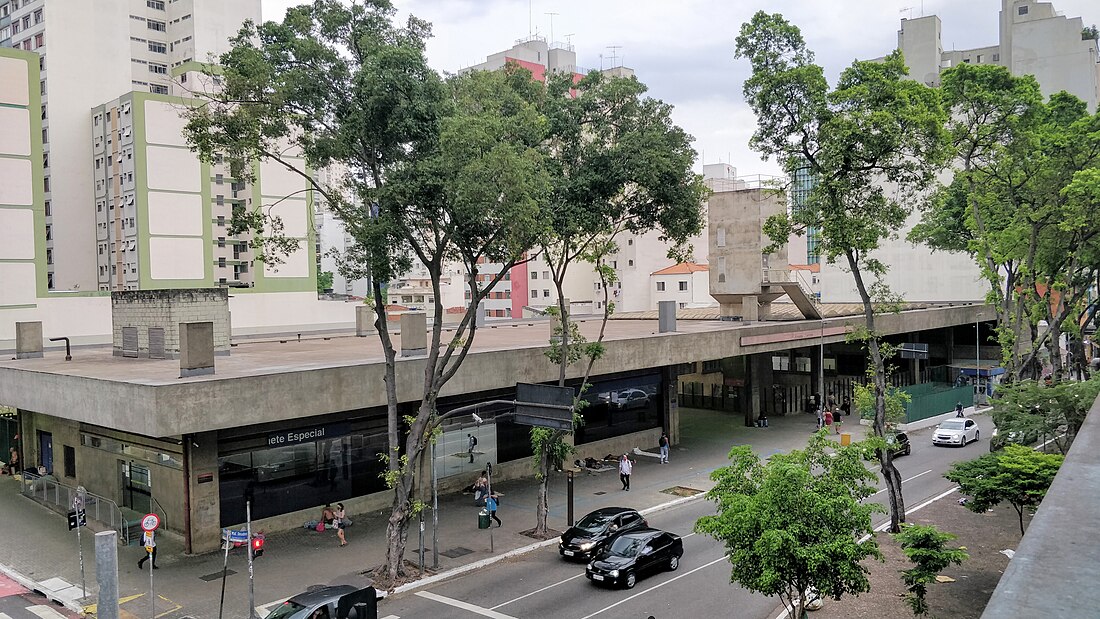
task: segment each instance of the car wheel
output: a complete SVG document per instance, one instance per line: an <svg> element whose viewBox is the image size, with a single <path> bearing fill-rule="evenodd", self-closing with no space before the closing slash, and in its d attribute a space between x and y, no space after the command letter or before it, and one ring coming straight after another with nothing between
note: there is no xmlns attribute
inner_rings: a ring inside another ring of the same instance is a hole
<svg viewBox="0 0 1100 619"><path fill-rule="evenodd" d="M904 452L906 456L910 455L911 451L911 445L909 444L907 444Z"/></svg>
<svg viewBox="0 0 1100 619"><path fill-rule="evenodd" d="M668 571L676 571L679 566L680 557L674 555L669 559L668 566Z"/></svg>
<svg viewBox="0 0 1100 619"><path fill-rule="evenodd" d="M636 582L636 575L633 571L627 574L624 583L624 587L627 589L631 589L635 586Z"/></svg>
<svg viewBox="0 0 1100 619"><path fill-rule="evenodd" d="M980 430L976 430L974 440L977 441L980 439Z"/></svg>

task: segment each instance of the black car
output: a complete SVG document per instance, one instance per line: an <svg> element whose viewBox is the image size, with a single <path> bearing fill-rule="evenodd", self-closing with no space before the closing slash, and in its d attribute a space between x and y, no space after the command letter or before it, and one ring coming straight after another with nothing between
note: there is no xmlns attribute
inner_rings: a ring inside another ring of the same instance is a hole
<svg viewBox="0 0 1100 619"><path fill-rule="evenodd" d="M574 526L569 528L562 534L559 546L559 553L562 557L589 560L605 545L623 533L648 527L647 521L634 509L618 507L609 507L596 510L586 515Z"/></svg>
<svg viewBox="0 0 1100 619"><path fill-rule="evenodd" d="M891 453L895 457L911 455L911 446L910 441L906 433L902 432L887 432L885 439ZM876 460L878 456L877 450L867 450L865 453L865 459L869 461Z"/></svg>
<svg viewBox="0 0 1100 619"><path fill-rule="evenodd" d="M674 534L650 528L645 528L621 534L601 550L588 565L586 569L586 577L596 584L618 585L628 589L633 588L639 577L647 573L660 570L674 571L678 568L683 552L682 538Z"/></svg>

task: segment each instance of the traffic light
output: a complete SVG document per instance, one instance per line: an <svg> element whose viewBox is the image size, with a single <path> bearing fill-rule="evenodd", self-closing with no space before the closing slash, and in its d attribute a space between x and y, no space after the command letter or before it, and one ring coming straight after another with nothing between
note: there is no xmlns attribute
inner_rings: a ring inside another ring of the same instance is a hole
<svg viewBox="0 0 1100 619"><path fill-rule="evenodd" d="M264 549L264 539L259 537L254 537L252 540L252 547L253 557L257 558L263 555Z"/></svg>

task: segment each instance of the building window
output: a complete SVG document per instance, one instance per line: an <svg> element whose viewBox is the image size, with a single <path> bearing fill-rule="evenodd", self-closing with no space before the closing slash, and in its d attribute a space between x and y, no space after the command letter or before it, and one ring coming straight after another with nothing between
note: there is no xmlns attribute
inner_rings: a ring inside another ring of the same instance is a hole
<svg viewBox="0 0 1100 619"><path fill-rule="evenodd" d="M36 9L33 14L33 20L35 24L41 23L43 19L43 9Z"/></svg>
<svg viewBox="0 0 1100 619"><path fill-rule="evenodd" d="M44 33L40 33L35 35L34 40L35 42L34 45L35 50L44 46Z"/></svg>
<svg viewBox="0 0 1100 619"><path fill-rule="evenodd" d="M1023 15L1027 15L1029 11L1029 7L1027 5L1023 5L1023 6L1018 7L1018 15L1023 16Z"/></svg>
<svg viewBox="0 0 1100 619"><path fill-rule="evenodd" d="M634 243L633 239L628 239L628 246L632 246Z"/></svg>
<svg viewBox="0 0 1100 619"><path fill-rule="evenodd" d="M165 11L165 2L162 0L146 0L147 7L156 10Z"/></svg>
<svg viewBox="0 0 1100 619"><path fill-rule="evenodd" d="M31 39L27 39L22 42L22 49L26 51L31 51L32 49L32 41Z"/></svg>
<svg viewBox="0 0 1100 619"><path fill-rule="evenodd" d="M634 260L630 259L632 260L628 260L628 266L632 267L633 265L634 267Z"/></svg>
<svg viewBox="0 0 1100 619"><path fill-rule="evenodd" d="M538 278L538 272L536 271L532 271L531 274L531 279L533 280L537 280Z"/></svg>
<svg viewBox="0 0 1100 619"><path fill-rule="evenodd" d="M542 274L542 278L547 280L551 280L549 271L543 271Z"/></svg>
<svg viewBox="0 0 1100 619"><path fill-rule="evenodd" d="M531 298L538 298L538 290L533 290L535 289L531 290Z"/></svg>
<svg viewBox="0 0 1100 619"><path fill-rule="evenodd" d="M160 21L148 20L147 25L148 29L154 30L162 32L166 32L166 27L165 23Z"/></svg>
<svg viewBox="0 0 1100 619"><path fill-rule="evenodd" d="M716 233L716 243L718 247L726 247L726 238L725 229L722 227L718 227Z"/></svg>
<svg viewBox="0 0 1100 619"><path fill-rule="evenodd" d="M686 281L679 281L679 290L682 291L687 291L688 289L688 282Z"/></svg>
<svg viewBox="0 0 1100 619"><path fill-rule="evenodd" d="M148 50L152 52L157 53L163 54L167 53L167 47L165 43L158 42L154 41L148 41Z"/></svg>
<svg viewBox="0 0 1100 619"><path fill-rule="evenodd" d="M548 298L550 296L550 292L548 289L544 289L543 292L543 296L544 298Z"/></svg>
<svg viewBox="0 0 1100 619"><path fill-rule="evenodd" d="M682 302L678 304L679 309L686 309L687 304L686 302Z"/></svg>
<svg viewBox="0 0 1100 619"><path fill-rule="evenodd" d="M702 373L713 373L721 371L721 360L711 360L709 361L703 361L702 366Z"/></svg>
<svg viewBox="0 0 1100 619"><path fill-rule="evenodd" d="M656 290L660 292L666 291L665 290L665 282L659 281L656 284Z"/></svg>
<svg viewBox="0 0 1100 619"><path fill-rule="evenodd" d="M67 445L63 445L64 476L71 478L76 478L76 464L75 451L74 447Z"/></svg>
<svg viewBox="0 0 1100 619"><path fill-rule="evenodd" d="M48 177L44 177L44 190L47 194L51 191L50 186L51 185L50 181L50 177L46 176Z"/></svg>
<svg viewBox="0 0 1100 619"><path fill-rule="evenodd" d="M20 30L20 25L18 21L14 21L11 25L11 33L12 35L16 34L21 31Z"/></svg>
<svg viewBox="0 0 1100 619"><path fill-rule="evenodd" d="M226 247L226 241L224 237L219 237L217 243L218 248L222 248Z"/></svg>
<svg viewBox="0 0 1100 619"><path fill-rule="evenodd" d="M48 217L52 216L52 212L51 203L50 201L45 201L45 215Z"/></svg>
<svg viewBox="0 0 1100 619"><path fill-rule="evenodd" d="M156 94L164 94L164 95L168 94L168 87L163 85L151 84L149 87L150 92Z"/></svg>
<svg viewBox="0 0 1100 619"><path fill-rule="evenodd" d="M167 75L167 66L163 64L149 63L149 71L153 73L158 74Z"/></svg>
<svg viewBox="0 0 1100 619"><path fill-rule="evenodd" d="M992 56L992 60L993 62L997 62L1000 60L999 53L994 53Z"/></svg>

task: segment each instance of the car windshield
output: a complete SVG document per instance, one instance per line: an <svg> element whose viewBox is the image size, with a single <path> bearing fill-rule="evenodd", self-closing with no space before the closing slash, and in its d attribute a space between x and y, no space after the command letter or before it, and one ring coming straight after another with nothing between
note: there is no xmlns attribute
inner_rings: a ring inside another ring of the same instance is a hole
<svg viewBox="0 0 1100 619"><path fill-rule="evenodd" d="M297 619L302 611L306 610L306 607L293 601L288 600L274 609L271 613L267 615L265 619L288 619L292 618Z"/></svg>
<svg viewBox="0 0 1100 619"><path fill-rule="evenodd" d="M964 422L957 420L950 420L942 422L939 426L940 429L951 430L964 430Z"/></svg>
<svg viewBox="0 0 1100 619"><path fill-rule="evenodd" d="M603 530L611 518L610 515L595 513L593 513L588 515L579 522L577 523L576 528L591 532L598 532Z"/></svg>
<svg viewBox="0 0 1100 619"><path fill-rule="evenodd" d="M635 557L645 542L643 539L631 537L620 537L613 542L610 548L611 553L623 557Z"/></svg>

